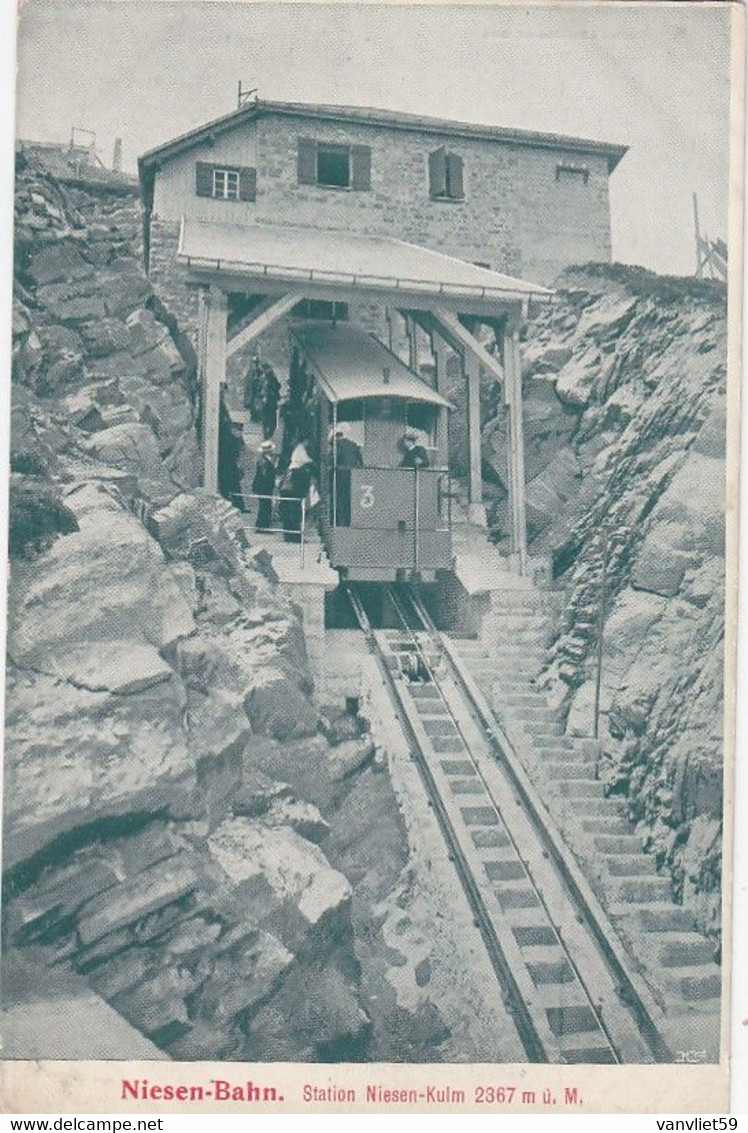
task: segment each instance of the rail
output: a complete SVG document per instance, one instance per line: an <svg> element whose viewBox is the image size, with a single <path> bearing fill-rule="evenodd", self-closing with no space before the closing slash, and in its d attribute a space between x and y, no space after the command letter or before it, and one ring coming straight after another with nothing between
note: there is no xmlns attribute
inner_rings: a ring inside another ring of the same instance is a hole
<svg viewBox="0 0 748 1133"><path fill-rule="evenodd" d="M349 586L352 606L391 686L423 780L499 981L508 994L518 1031L531 1061L590 1062L652 1061L668 1054L635 981L622 968L621 958L609 941L599 941L600 921L573 877L569 878L552 839L548 841L547 821L503 757L482 706L477 702L418 597L409 590L387 592L405 634L398 647L417 654L419 669L430 688L408 695L407 686L394 675L398 668L386 654L386 636L373 631L359 595ZM511 911L498 917L492 907L500 893L484 880L491 870L512 879L506 886L520 886L532 912L525 920L533 925L531 943L544 947L517 947L529 934L521 916L511 924ZM505 846L504 851L474 850L477 845L460 805L468 801L492 816L494 839L479 844ZM440 720L455 740L447 747L433 743L420 721L419 706L432 715L438 700ZM448 775L470 774L470 796L454 793L469 788ZM560 903L558 886L566 898Z"/></svg>

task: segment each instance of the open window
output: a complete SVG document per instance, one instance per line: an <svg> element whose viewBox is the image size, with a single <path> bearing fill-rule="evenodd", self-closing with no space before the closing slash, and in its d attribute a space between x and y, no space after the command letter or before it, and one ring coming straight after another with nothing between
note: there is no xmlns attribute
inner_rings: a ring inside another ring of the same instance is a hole
<svg viewBox="0 0 748 1133"><path fill-rule="evenodd" d="M371 189L371 148L365 145L349 145L320 142L313 139L298 138L298 180L300 185L315 185L326 188L359 191Z"/></svg>
<svg viewBox="0 0 748 1133"><path fill-rule="evenodd" d="M431 198L437 200L450 200L459 201L464 200L464 173L462 156L449 152L443 146L429 154L429 189Z"/></svg>

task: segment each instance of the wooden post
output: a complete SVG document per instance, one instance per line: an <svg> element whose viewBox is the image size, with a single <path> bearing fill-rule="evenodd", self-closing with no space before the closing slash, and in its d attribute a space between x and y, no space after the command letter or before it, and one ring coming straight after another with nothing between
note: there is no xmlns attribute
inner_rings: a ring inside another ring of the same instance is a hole
<svg viewBox="0 0 748 1133"><path fill-rule="evenodd" d="M227 322L228 307L226 293L212 285L204 306L205 332L205 363L203 377L203 455L204 467L203 480L204 486L209 492L218 493L219 425L221 388L226 376Z"/></svg>
<svg viewBox="0 0 748 1133"><path fill-rule="evenodd" d="M483 505L480 407L480 365L472 353L464 351L462 365L467 385L467 411L469 454L469 520L484 527L487 522Z"/></svg>
<svg viewBox="0 0 748 1133"><path fill-rule="evenodd" d="M510 512L510 549L514 565L520 574L525 572L527 565L527 549L524 450L523 409L519 331L508 326L504 334L505 402L508 409L508 481Z"/></svg>
<svg viewBox="0 0 748 1133"><path fill-rule="evenodd" d="M518 329L512 333L515 384L512 408L509 411L514 414L516 436L515 441L517 511L517 551L519 555L520 574L525 574L527 569L527 541L525 460L521 348Z"/></svg>
<svg viewBox="0 0 748 1133"><path fill-rule="evenodd" d="M443 397L447 398L447 366L448 348L444 339L438 333L432 333L432 348L435 364L436 391ZM437 453L437 463L444 468L449 465L448 425L449 411L440 409L438 417L436 441Z"/></svg>

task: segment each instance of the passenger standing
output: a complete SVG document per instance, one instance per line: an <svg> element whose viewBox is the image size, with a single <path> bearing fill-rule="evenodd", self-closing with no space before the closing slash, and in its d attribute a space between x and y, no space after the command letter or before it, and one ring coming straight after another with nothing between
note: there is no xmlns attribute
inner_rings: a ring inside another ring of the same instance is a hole
<svg viewBox="0 0 748 1133"><path fill-rule="evenodd" d="M225 387L220 392L219 411L218 479L218 489L220 494L240 510L244 510L241 481L242 467L243 443L233 423L226 404Z"/></svg>
<svg viewBox="0 0 748 1133"><path fill-rule="evenodd" d="M314 467L304 443L299 443L293 451L288 469L281 482L280 495L280 516L284 531L284 539L288 542L301 542L303 508L302 503L306 498L312 482Z"/></svg>
<svg viewBox="0 0 748 1133"><path fill-rule="evenodd" d="M352 438L344 425L338 425L329 435L332 451L335 488L335 525L349 527L351 523L351 469L363 466L363 457L361 447Z"/></svg>
<svg viewBox="0 0 748 1133"><path fill-rule="evenodd" d="M417 430L410 428L405 431L402 440L402 446L404 450L404 455L400 467L404 468L421 469L430 467L430 461L426 449L420 442L420 437Z"/></svg>
<svg viewBox="0 0 748 1133"><path fill-rule="evenodd" d="M264 376L258 356L254 355L245 380L245 406L249 412L250 420L255 423L260 423L262 416L264 393Z"/></svg>
<svg viewBox="0 0 748 1133"><path fill-rule="evenodd" d="M280 398L281 386L272 368L267 363L264 367L264 386L262 412L262 418L263 436L265 440L272 438L277 428L278 414L278 406Z"/></svg>
<svg viewBox="0 0 748 1133"><path fill-rule="evenodd" d="M256 467L251 491L256 495L262 497L259 501L256 523L257 532L267 532L272 527L272 498L276 487L277 468L275 457L276 447L270 439L261 443L259 447L259 457Z"/></svg>

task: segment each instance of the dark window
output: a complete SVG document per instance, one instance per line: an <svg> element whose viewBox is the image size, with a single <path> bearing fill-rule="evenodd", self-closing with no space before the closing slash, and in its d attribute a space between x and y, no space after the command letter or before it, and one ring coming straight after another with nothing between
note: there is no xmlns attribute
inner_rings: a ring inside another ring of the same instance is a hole
<svg viewBox="0 0 748 1133"><path fill-rule="evenodd" d="M340 422L361 422L364 418L364 403L360 400L347 400L338 403L337 412L337 420Z"/></svg>
<svg viewBox="0 0 748 1133"><path fill-rule="evenodd" d="M216 165L211 163L196 162L196 195L230 201L254 201L256 197L256 172L255 168Z"/></svg>
<svg viewBox="0 0 748 1133"><path fill-rule="evenodd" d="M308 320L316 320L336 322L341 321L348 321L349 315L348 304L344 302L320 300L303 300L294 307L292 313L293 317Z"/></svg>
<svg viewBox="0 0 748 1133"><path fill-rule="evenodd" d="M563 163L559 163L556 167L556 171L555 178L557 182L562 181L579 181L587 186L589 179L589 168L585 166L579 166Z"/></svg>
<svg viewBox="0 0 748 1133"><path fill-rule="evenodd" d="M347 188L350 183L350 149L346 146L327 146L317 145L317 184L328 187Z"/></svg>
<svg viewBox="0 0 748 1133"><path fill-rule="evenodd" d="M441 147L429 155L429 189L432 199L449 200L464 200L464 183L463 160L459 155L445 151L445 147Z"/></svg>
<svg viewBox="0 0 748 1133"><path fill-rule="evenodd" d="M364 145L339 145L317 142L312 139L298 138L298 182L303 185L318 185L323 187L361 191L371 189L371 148Z"/></svg>

